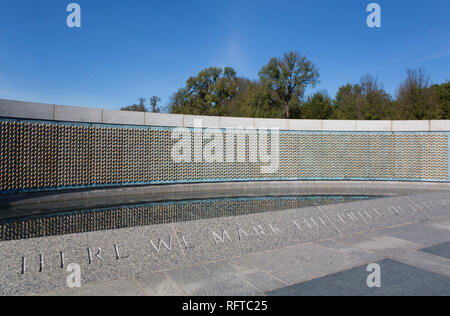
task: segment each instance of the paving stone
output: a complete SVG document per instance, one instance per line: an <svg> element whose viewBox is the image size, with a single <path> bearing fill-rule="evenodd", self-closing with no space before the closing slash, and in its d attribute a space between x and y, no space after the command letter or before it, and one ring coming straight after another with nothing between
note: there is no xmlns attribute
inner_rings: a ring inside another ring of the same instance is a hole
<svg viewBox="0 0 450 316"><path fill-rule="evenodd" d="M328 240L322 241L317 243L318 245L336 250L343 254L348 255L353 257L357 257L368 262L375 262L385 258L383 255L377 255L369 251L354 247L352 247L344 243L337 240Z"/></svg>
<svg viewBox="0 0 450 316"><path fill-rule="evenodd" d="M225 261L237 272L238 276L262 292L267 291L272 289L287 286L282 281L271 275L267 273L260 270L254 266L248 263L242 258L236 258Z"/></svg>
<svg viewBox="0 0 450 316"><path fill-rule="evenodd" d="M440 229L426 223L416 223L408 225L392 228L380 231L380 233L386 235L402 239L424 246L424 247L450 241L450 230Z"/></svg>
<svg viewBox="0 0 450 316"><path fill-rule="evenodd" d="M395 261L388 259L379 262L381 270L381 288L369 288L366 281L370 273L365 265L324 277L273 291L268 293L269 295L298 296L319 296L323 295L330 296L352 296L357 295L384 296L388 295L397 296L408 296L437 295L446 296L450 295L450 278Z"/></svg>
<svg viewBox="0 0 450 316"><path fill-rule="evenodd" d="M322 247L315 244L304 245L269 251L250 255L242 259L254 265L263 271L275 276L287 284L292 284L329 274L351 267L356 266L366 261L360 258L346 255L331 249Z"/></svg>
<svg viewBox="0 0 450 316"><path fill-rule="evenodd" d="M75 289L62 290L54 293L50 293L49 295L60 296L144 296L144 292L135 281L131 278L127 279L115 280L102 283L92 284Z"/></svg>
<svg viewBox="0 0 450 316"><path fill-rule="evenodd" d="M381 254L386 251L395 251L399 249L418 249L422 246L405 240L388 236L371 233L368 234L360 234L348 237L344 237L338 240L352 247L358 248L373 253L377 254Z"/></svg>
<svg viewBox="0 0 450 316"><path fill-rule="evenodd" d="M155 273L143 274L135 276L134 278L139 285L147 296L185 296L186 294L174 281L169 278L165 272L159 272Z"/></svg>
<svg viewBox="0 0 450 316"><path fill-rule="evenodd" d="M425 270L450 277L450 260L446 258L438 256L421 251L411 250L405 249L403 250L390 251L384 252L388 257L403 263L411 265Z"/></svg>
<svg viewBox="0 0 450 316"><path fill-rule="evenodd" d="M211 263L201 265L168 271L169 277L179 284L182 289L190 295L197 296L220 296L229 295L238 296L259 295L263 294L259 290L250 285L241 278L239 277L239 273L232 269L230 267L227 263Z"/></svg>
<svg viewBox="0 0 450 316"><path fill-rule="evenodd" d="M450 242L445 242L447 243L444 243L432 246L427 248L421 249L422 252L424 252L437 256L445 258L450 259ZM450 266L449 264L449 268L450 270Z"/></svg>

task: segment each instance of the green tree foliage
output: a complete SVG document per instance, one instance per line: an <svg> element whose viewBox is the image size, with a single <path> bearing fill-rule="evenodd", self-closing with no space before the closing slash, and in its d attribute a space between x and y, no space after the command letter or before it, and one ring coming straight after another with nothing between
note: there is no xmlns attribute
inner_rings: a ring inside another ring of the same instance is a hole
<svg viewBox="0 0 450 316"><path fill-rule="evenodd" d="M350 83L340 87L337 93L334 101L336 109L336 119L362 119L363 115L362 110L363 99L361 86L357 84L350 84Z"/></svg>
<svg viewBox="0 0 450 316"><path fill-rule="evenodd" d="M221 68L217 67L206 68L188 79L185 86L177 91L163 110L172 113L184 114L241 117L309 119L377 120L440 119L450 119L450 82L430 86L430 80L422 70L408 70L406 80L400 84L395 100L389 95L375 77L369 74L363 75L357 84L348 83L340 87L333 100L326 92L316 92L304 99L305 90L310 87L314 87L319 77L318 71L308 59L296 52L289 52L281 58L273 58L259 71L259 80L251 80L238 76L235 70L230 67ZM144 98L140 98L138 104L122 108L122 110L147 112ZM157 105L162 101L158 96L149 98L150 112L160 112L161 108Z"/></svg>
<svg viewBox="0 0 450 316"><path fill-rule="evenodd" d="M391 118L393 109L393 105L391 97L383 88L382 84L378 83L378 79L369 74L367 74L361 78L360 83L362 89L362 93L364 97L363 112L363 119L368 120L380 120L387 119Z"/></svg>
<svg viewBox="0 0 450 316"><path fill-rule="evenodd" d="M144 112L148 112L148 110L145 105L145 98L141 97L140 99L139 97L139 102L138 104L134 104L130 106L124 107L119 110L123 111L127 111Z"/></svg>
<svg viewBox="0 0 450 316"><path fill-rule="evenodd" d="M435 99L438 104L438 111L440 115L440 119L444 119L446 120L450 119L450 82L446 81L448 82L438 85L433 85L431 88L433 92Z"/></svg>
<svg viewBox="0 0 450 316"><path fill-rule="evenodd" d="M313 64L305 57L296 52L291 52L284 54L283 58L272 58L267 65L262 68L259 74L260 80L264 85L275 91L278 97L283 104L285 109L285 117L290 119L290 110L293 105L299 104L304 95L305 89L309 86L315 86L319 77L318 71Z"/></svg>
<svg viewBox="0 0 450 316"><path fill-rule="evenodd" d="M393 108L392 100L388 93L384 91L381 84L379 84L377 79L366 73L360 80L359 84L347 84L339 88L339 89L334 102L336 109L336 119L367 120L374 120L389 119L392 114Z"/></svg>
<svg viewBox="0 0 450 316"><path fill-rule="evenodd" d="M161 98L157 96L152 96L150 99L150 108L153 113L158 113L160 112L160 108L158 107L158 103L161 102Z"/></svg>
<svg viewBox="0 0 450 316"><path fill-rule="evenodd" d="M283 118L283 108L276 95L271 89L263 85L258 81L251 81L247 79L239 79L239 88L237 93L228 107L225 115L229 116L246 117L269 118Z"/></svg>
<svg viewBox="0 0 450 316"><path fill-rule="evenodd" d="M233 68L227 67L224 69L215 67L211 67L201 71L197 76L188 78L185 87L178 90L172 97L169 107L172 113L201 115L224 115L227 106L238 91L239 85L239 81Z"/></svg>
<svg viewBox="0 0 450 316"><path fill-rule="evenodd" d="M301 114L302 119L330 119L334 118L335 112L333 104L331 99L326 92L317 92L308 97L307 101L303 104Z"/></svg>
<svg viewBox="0 0 450 316"><path fill-rule="evenodd" d="M436 95L430 87L430 80L428 76L426 76L424 71L422 69L418 70L407 70L407 77L404 82L400 84L397 97L397 107L399 118L410 120L436 119L440 119L440 113L439 104L437 100Z"/></svg>

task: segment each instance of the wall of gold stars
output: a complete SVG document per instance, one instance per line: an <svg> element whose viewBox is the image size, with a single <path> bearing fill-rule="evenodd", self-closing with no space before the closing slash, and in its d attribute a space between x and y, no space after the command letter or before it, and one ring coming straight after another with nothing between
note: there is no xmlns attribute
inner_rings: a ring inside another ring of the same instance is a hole
<svg viewBox="0 0 450 316"><path fill-rule="evenodd" d="M0 193L108 186L216 181L269 180L297 179L302 180L326 179L331 180L392 180L449 182L449 134L445 132L306 132L280 131L280 166L277 172L270 174L261 173L261 167L268 164L263 162L189 162L177 163L172 160L171 151L175 141L172 137L172 129L141 126L131 126L1 119L0 124Z"/></svg>

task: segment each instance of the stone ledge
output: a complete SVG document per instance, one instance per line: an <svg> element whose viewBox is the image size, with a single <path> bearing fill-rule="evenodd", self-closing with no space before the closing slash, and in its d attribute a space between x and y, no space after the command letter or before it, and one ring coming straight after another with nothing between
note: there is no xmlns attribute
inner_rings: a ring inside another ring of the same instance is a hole
<svg viewBox="0 0 450 316"><path fill-rule="evenodd" d="M382 121L365 121L359 120L357 121L356 122L356 131L366 132L381 131L392 131L392 121L388 121L384 120Z"/></svg>
<svg viewBox="0 0 450 316"><path fill-rule="evenodd" d="M54 120L59 121L79 122L98 123L102 123L103 110L99 109L87 108L76 107L55 105Z"/></svg>
<svg viewBox="0 0 450 316"><path fill-rule="evenodd" d="M19 118L31 119L42 120L54 120L54 114L55 106L48 104L25 102L20 101L4 100L0 100L0 116L4 117Z"/></svg>
<svg viewBox="0 0 450 316"><path fill-rule="evenodd" d="M281 130L304 131L339 131L362 132L450 132L450 120L394 121L370 121L338 120L296 120L249 118L202 116L187 115L131 112L98 109L27 102L0 99L0 117L42 120L50 120L87 123L95 123L171 127L182 127L193 128L195 120L201 120L204 128L277 128Z"/></svg>
<svg viewBox="0 0 450 316"><path fill-rule="evenodd" d="M322 130L325 131L356 131L356 121L348 120L349 121L343 120L323 120L322 123Z"/></svg>
<svg viewBox="0 0 450 316"><path fill-rule="evenodd" d="M219 117L211 116L200 116L188 115L184 115L184 121L183 126L188 128L192 128L197 127L197 123L201 123L202 128L219 128L220 124L220 120Z"/></svg>
<svg viewBox="0 0 450 316"><path fill-rule="evenodd" d="M145 114L142 112L119 111L108 110L103 110L103 123L108 124L121 124L140 125L144 125L145 123Z"/></svg>
<svg viewBox="0 0 450 316"><path fill-rule="evenodd" d="M145 125L152 126L156 126L177 127L182 127L184 124L184 116L182 115L173 114L155 113L145 113Z"/></svg>
<svg viewBox="0 0 450 316"><path fill-rule="evenodd" d="M392 126L392 131L396 132L400 132L411 131L411 132L418 131L430 131L430 121L424 121L413 120L409 121L393 121Z"/></svg>
<svg viewBox="0 0 450 316"><path fill-rule="evenodd" d="M219 127L222 128L235 128L254 129L255 127L255 119L253 118L246 118L226 117L220 117L219 120Z"/></svg>

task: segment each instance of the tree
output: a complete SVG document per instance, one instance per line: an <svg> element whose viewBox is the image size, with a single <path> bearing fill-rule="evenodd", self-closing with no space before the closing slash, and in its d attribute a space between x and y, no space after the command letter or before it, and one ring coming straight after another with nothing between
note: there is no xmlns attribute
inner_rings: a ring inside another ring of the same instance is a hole
<svg viewBox="0 0 450 316"><path fill-rule="evenodd" d="M350 84L350 83L340 87L336 95L334 103L336 110L336 118L342 120L361 120L364 118L362 109L364 100L363 101L362 89L360 85L356 84Z"/></svg>
<svg viewBox="0 0 450 316"><path fill-rule="evenodd" d="M438 107L440 115L440 119L442 119L446 120L450 119L450 83L448 80L447 82L439 85L433 85L431 88L435 97L436 102L438 102Z"/></svg>
<svg viewBox="0 0 450 316"><path fill-rule="evenodd" d="M408 70L407 79L401 84L395 100L388 94L376 77L369 74L362 76L358 83L341 85L333 101L325 92L315 93L304 100L305 89L316 85L319 75L314 65L305 57L296 52L290 52L279 58L273 58L259 71L259 80L252 81L238 76L233 68L208 67L188 79L186 85L173 94L165 112L184 114L270 118L287 118L365 120L420 119L450 119L450 82L431 86L429 78L421 71ZM157 112L160 99L155 96L150 99L151 111ZM142 103L144 99L140 99L139 105L123 108L137 111L146 110Z"/></svg>
<svg viewBox="0 0 450 316"><path fill-rule="evenodd" d="M378 80L370 74L363 75L358 84L347 84L340 87L334 101L337 119L352 120L372 120L391 119L393 106L391 98L387 92L382 88L382 84L378 83Z"/></svg>
<svg viewBox="0 0 450 316"><path fill-rule="evenodd" d="M226 111L226 106L237 93L239 84L234 68L227 67L224 69L216 67L211 67L201 71L197 76L188 78L186 86L180 89L172 96L169 108L171 113L205 115L223 115Z"/></svg>
<svg viewBox="0 0 450 316"><path fill-rule="evenodd" d="M148 110L145 105L145 98L141 97L140 99L139 97L139 104L133 104L133 105L121 108L121 111L129 111L144 112L148 112Z"/></svg>
<svg viewBox="0 0 450 316"><path fill-rule="evenodd" d="M238 78L239 87L238 91L227 107L227 111L224 115L231 116L246 117L269 118L283 118L284 114L283 107L276 95L270 88L262 84L258 81L251 81L247 79Z"/></svg>
<svg viewBox="0 0 450 316"><path fill-rule="evenodd" d="M401 83L397 94L398 109L402 119L415 119L419 120L428 119L438 119L440 116L438 102L435 95L430 87L430 80L428 76L426 76L424 70L420 69L421 70L407 70L407 77L403 83Z"/></svg>
<svg viewBox="0 0 450 316"><path fill-rule="evenodd" d="M157 96L152 96L150 99L150 106L153 113L158 113L160 112L160 108L158 107L158 103L161 102L161 98Z"/></svg>
<svg viewBox="0 0 450 316"><path fill-rule="evenodd" d="M332 104L332 100L331 99L326 92L317 92L310 96L309 96L306 102L302 106L302 118L307 119L332 119L334 115L334 108Z"/></svg>
<svg viewBox="0 0 450 316"><path fill-rule="evenodd" d="M303 96L305 89L309 86L314 87L318 81L319 75L314 65L305 57L296 52L291 52L284 54L283 58L272 58L266 66L262 67L259 76L262 83L275 91L278 97L283 104L286 118L290 118L290 108L295 102L299 103Z"/></svg>
<svg viewBox="0 0 450 316"><path fill-rule="evenodd" d="M378 79L369 74L365 74L367 75L362 76L360 80L361 91L364 97L364 101L362 109L363 117L366 120L375 120L392 119L392 111L393 109L391 97L383 88L383 84L378 83Z"/></svg>

